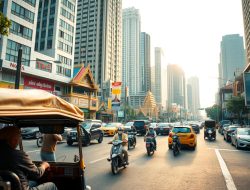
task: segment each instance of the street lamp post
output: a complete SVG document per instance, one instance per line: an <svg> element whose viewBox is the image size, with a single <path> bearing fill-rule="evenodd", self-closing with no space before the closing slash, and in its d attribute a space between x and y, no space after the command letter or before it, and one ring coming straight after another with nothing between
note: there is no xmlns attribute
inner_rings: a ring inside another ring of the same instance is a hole
<svg viewBox="0 0 250 190"><path fill-rule="evenodd" d="M16 70L15 85L15 89L19 89L21 76L21 67L22 63L21 65L22 59L22 50L21 47L18 51L18 56Z"/></svg>

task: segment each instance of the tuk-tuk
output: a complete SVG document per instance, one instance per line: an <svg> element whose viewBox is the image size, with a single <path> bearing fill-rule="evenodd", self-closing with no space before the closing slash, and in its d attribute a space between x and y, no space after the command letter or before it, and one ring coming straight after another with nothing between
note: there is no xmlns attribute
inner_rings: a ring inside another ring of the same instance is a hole
<svg viewBox="0 0 250 190"><path fill-rule="evenodd" d="M214 120L205 120L204 127L204 139L207 138L210 140L216 140L216 121Z"/></svg>
<svg viewBox="0 0 250 190"><path fill-rule="evenodd" d="M46 182L53 182L59 190L66 190L70 189L75 190L81 190L92 189L85 184L85 179L84 174L85 166L82 153L82 148L81 137L82 133L80 125L84 118L83 112L77 107L50 93L42 90L22 90L6 89L0 88L0 122L9 127L16 126L21 129L27 127L38 126L41 133L54 134L62 134L65 127L77 128L79 152L79 156L75 155L75 159L70 162L49 162L50 166L50 169L45 171L44 175L37 182L40 184ZM20 183L18 176L11 171L5 170L0 170L0 189L4 189L19 190L15 183ZM23 151L22 139L20 139L19 148ZM40 165L41 161L34 161L35 164Z"/></svg>

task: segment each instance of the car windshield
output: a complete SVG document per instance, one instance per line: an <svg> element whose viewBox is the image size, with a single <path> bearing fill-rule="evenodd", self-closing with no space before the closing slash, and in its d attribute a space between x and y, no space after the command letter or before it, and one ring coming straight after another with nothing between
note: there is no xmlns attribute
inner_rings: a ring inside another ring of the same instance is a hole
<svg viewBox="0 0 250 190"><path fill-rule="evenodd" d="M119 125L119 123L109 123L104 127L118 127Z"/></svg>
<svg viewBox="0 0 250 190"><path fill-rule="evenodd" d="M133 124L133 122L129 122L124 125L126 126L132 126Z"/></svg>
<svg viewBox="0 0 250 190"><path fill-rule="evenodd" d="M163 124L159 124L159 127L162 127L160 128L164 127L168 127L168 124L161 123Z"/></svg>
<svg viewBox="0 0 250 190"><path fill-rule="evenodd" d="M238 130L239 134L240 135L250 135L250 129L240 129Z"/></svg>
<svg viewBox="0 0 250 190"><path fill-rule="evenodd" d="M88 123L83 123L82 127L85 129L90 129L91 125L91 123L87 122Z"/></svg>
<svg viewBox="0 0 250 190"><path fill-rule="evenodd" d="M145 122L143 121L135 121L134 124L134 126L144 126Z"/></svg>
<svg viewBox="0 0 250 190"><path fill-rule="evenodd" d="M238 128L236 127L230 127L227 129L232 130L236 130Z"/></svg>
<svg viewBox="0 0 250 190"><path fill-rule="evenodd" d="M190 128L184 127L175 127L172 131L175 133L190 133L191 132Z"/></svg>

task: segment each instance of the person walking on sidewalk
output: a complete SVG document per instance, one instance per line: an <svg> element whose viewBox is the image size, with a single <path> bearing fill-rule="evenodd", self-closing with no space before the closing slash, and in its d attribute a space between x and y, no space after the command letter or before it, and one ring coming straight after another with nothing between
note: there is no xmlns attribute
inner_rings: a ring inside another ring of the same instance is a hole
<svg viewBox="0 0 250 190"><path fill-rule="evenodd" d="M56 145L58 141L62 141L62 136L57 134L44 134L43 137L43 144L41 148L41 153L40 153L42 162L43 161L56 161L55 151L56 149Z"/></svg>

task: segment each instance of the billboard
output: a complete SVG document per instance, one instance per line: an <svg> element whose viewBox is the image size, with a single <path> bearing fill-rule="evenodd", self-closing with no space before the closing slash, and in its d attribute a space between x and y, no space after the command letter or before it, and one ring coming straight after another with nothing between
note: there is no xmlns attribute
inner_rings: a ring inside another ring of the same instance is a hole
<svg viewBox="0 0 250 190"><path fill-rule="evenodd" d="M250 106L250 73L243 73L244 88L245 92L245 106Z"/></svg>
<svg viewBox="0 0 250 190"><path fill-rule="evenodd" d="M121 101L121 86L122 82L113 82L112 85L112 110L114 110L118 111L120 109Z"/></svg>

